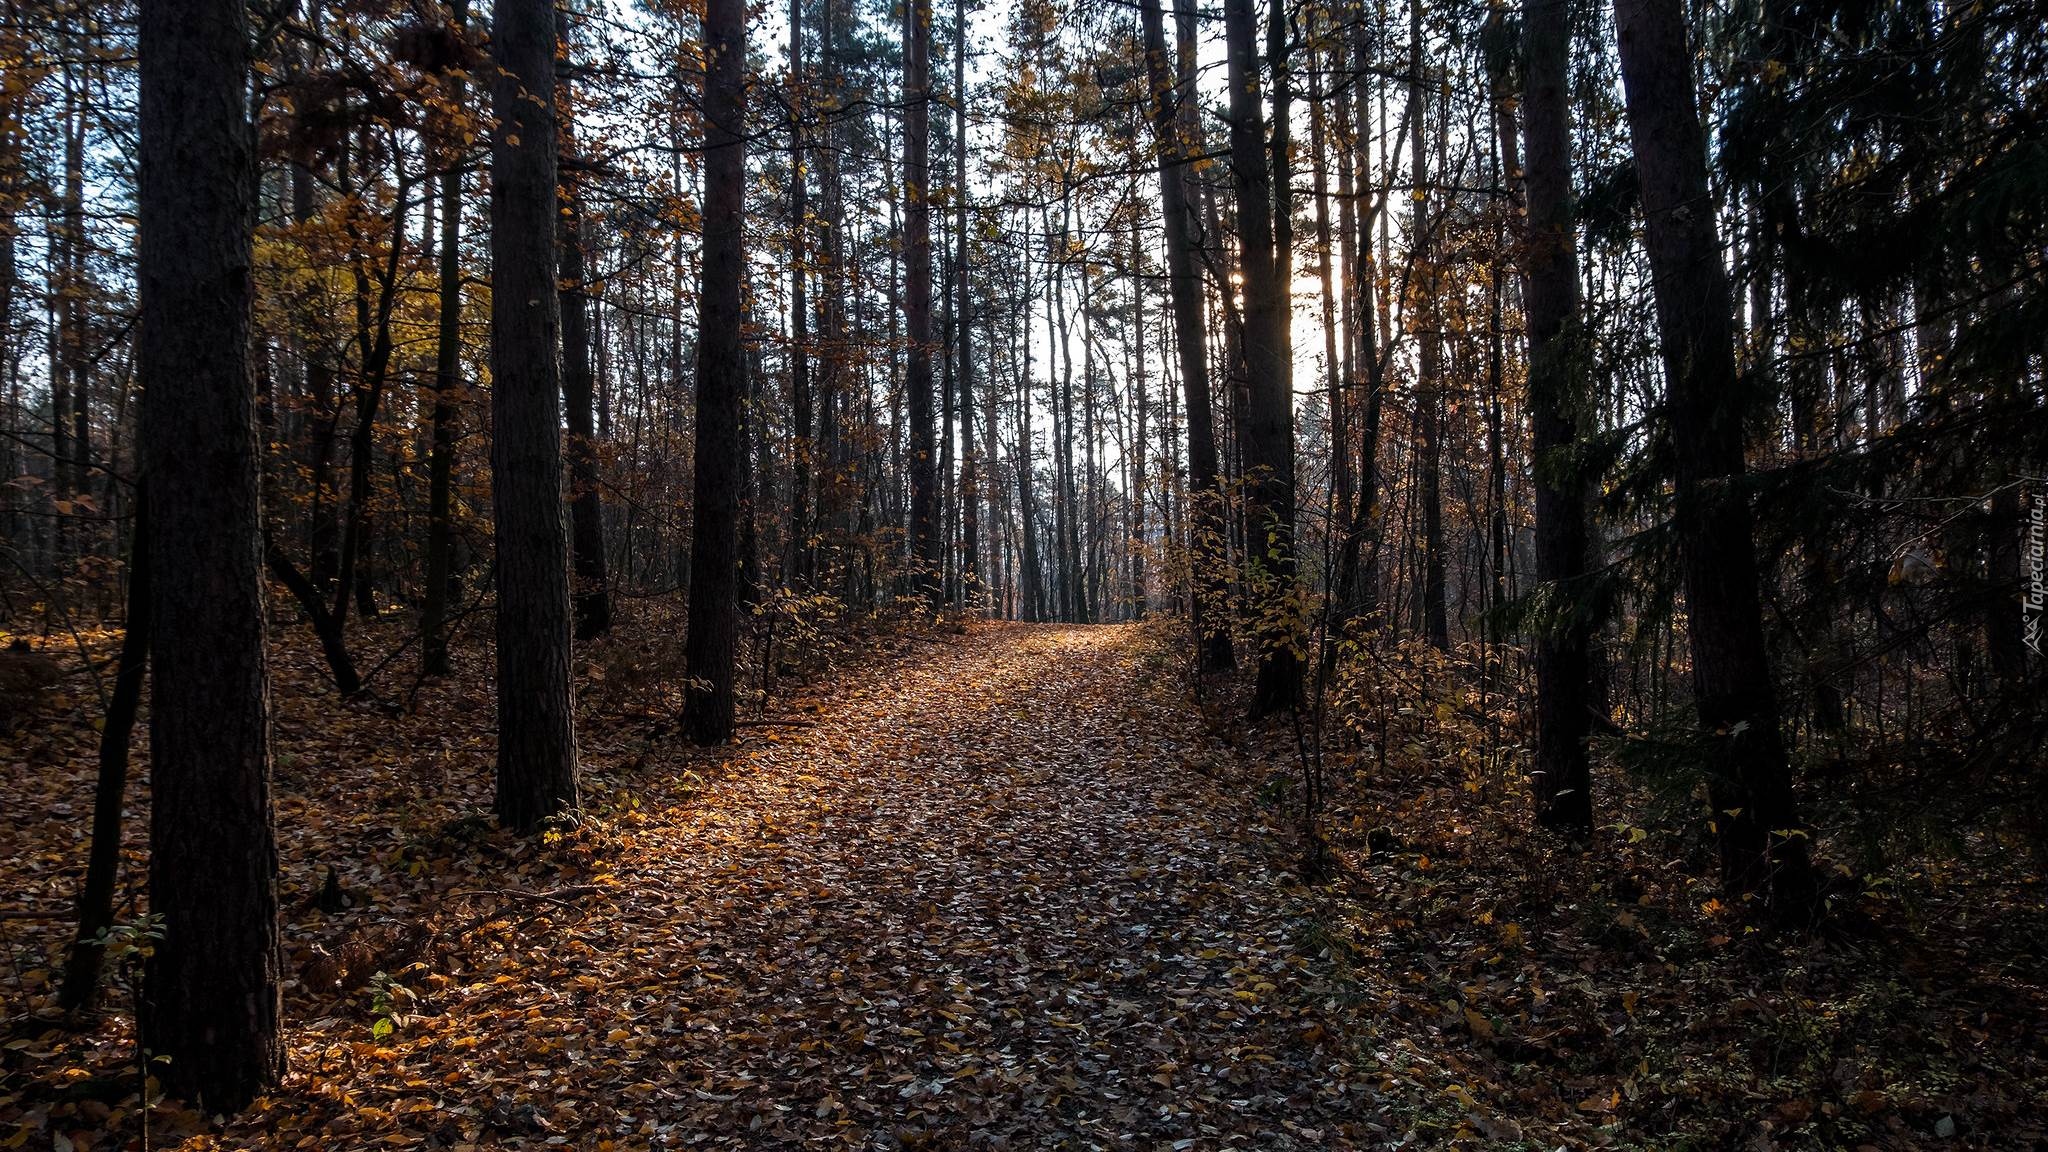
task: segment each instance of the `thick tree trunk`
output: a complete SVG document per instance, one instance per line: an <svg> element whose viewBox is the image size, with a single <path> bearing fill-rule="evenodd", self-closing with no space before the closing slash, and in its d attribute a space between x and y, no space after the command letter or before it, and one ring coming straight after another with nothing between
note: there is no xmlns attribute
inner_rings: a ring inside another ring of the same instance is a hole
<svg viewBox="0 0 2048 1152"><path fill-rule="evenodd" d="M686 663L692 682L682 719L688 737L701 745L729 741L734 727L734 688L738 625L738 520L743 471L742 399L745 391L745 367L741 344L743 260L745 8L741 0L707 0L704 28L707 57L702 105L704 124L704 231L700 283L693 536L690 569Z"/></svg>
<svg viewBox="0 0 2048 1152"><path fill-rule="evenodd" d="M499 69L492 87L498 127L492 141L492 344L493 406L492 475L496 538L498 746L496 811L504 825L523 833L579 806L576 741L572 707L570 593L562 494L560 323L556 276L557 158L553 102L556 39L553 4L547 0L496 0L493 38Z"/></svg>
<svg viewBox="0 0 2048 1152"><path fill-rule="evenodd" d="M604 540L602 490L598 470L589 314L591 301L585 281L585 256L574 128L574 94L568 79L561 78L557 87L559 158L559 307L561 318L563 395L569 437L567 442L571 498L571 541L574 581L574 638L585 641L605 634L611 626L612 610ZM567 46L570 29L567 10L557 10L557 35Z"/></svg>
<svg viewBox="0 0 2048 1152"><path fill-rule="evenodd" d="M141 379L144 471L149 488L150 648L152 666L150 908L163 927L147 965L137 1025L167 1091L209 1111L237 1111L282 1076L277 869L273 824L253 380L248 359L252 298L252 231L257 188L254 132L248 116L249 28L241 0L146 0L140 11L140 141L137 370Z"/></svg>
<svg viewBox="0 0 2048 1152"><path fill-rule="evenodd" d="M1591 564L1586 476L1579 457L1591 400L1585 395L1571 169L1569 64L1570 0L1524 0L1525 76L1522 106L1526 148L1525 310L1529 344L1527 379L1535 489L1537 573L1549 605L1535 637L1537 751L1532 774L1538 819L1546 825L1584 835L1593 827L1587 745L1591 715L1591 610L1583 605Z"/></svg>
<svg viewBox="0 0 2048 1152"><path fill-rule="evenodd" d="M1689 624L1695 701L1702 730L1724 882L1732 893L1755 894L1783 919L1809 915L1816 892L1805 831L1794 797L1763 630L1756 560L1746 500L1742 495L1744 402L1735 368L1730 294L1707 181L1705 141L1698 114L1680 0L1617 0L1615 25L1642 201L1667 389L1665 430L1675 467L1675 521Z"/></svg>
<svg viewBox="0 0 2048 1152"><path fill-rule="evenodd" d="M1300 693L1300 664L1296 649L1294 525L1295 508L1287 254L1280 241L1288 230L1279 220L1287 198L1275 196L1275 170L1268 163L1251 0L1226 0L1230 93L1230 163L1236 190L1240 258L1244 302L1243 337L1247 388L1243 452L1246 487L1247 578L1253 597L1253 625L1259 639L1258 673L1252 701L1253 716L1264 716L1292 705ZM1284 140L1284 70L1276 57L1275 137Z"/></svg>

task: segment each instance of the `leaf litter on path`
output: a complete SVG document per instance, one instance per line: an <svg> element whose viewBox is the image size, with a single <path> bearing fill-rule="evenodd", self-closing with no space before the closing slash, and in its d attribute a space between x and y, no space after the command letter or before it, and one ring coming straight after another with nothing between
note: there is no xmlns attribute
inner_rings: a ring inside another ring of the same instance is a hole
<svg viewBox="0 0 2048 1152"><path fill-rule="evenodd" d="M387 983L402 990L397 1025L375 1033L362 1017L329 1016L291 1027L293 1072L285 1087L220 1134L223 1144L282 1147L417 1146L1280 1149L1360 1146L1377 1111L1374 1090L1352 1070L1330 986L1300 945L1306 912L1268 859L1274 842L1247 799L1186 765L1190 755L1212 756L1178 684L1142 629L975 624L963 637L923 648L879 677L847 676L802 726L754 728L715 765L681 749L655 749L623 783L640 792L560 846L575 863L545 878L504 877L503 903Z"/></svg>

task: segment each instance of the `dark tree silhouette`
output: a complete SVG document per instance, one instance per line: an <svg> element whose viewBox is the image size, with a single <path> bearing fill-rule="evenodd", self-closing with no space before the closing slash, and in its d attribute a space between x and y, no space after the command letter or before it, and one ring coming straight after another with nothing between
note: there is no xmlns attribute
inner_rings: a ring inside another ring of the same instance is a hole
<svg viewBox="0 0 2048 1152"><path fill-rule="evenodd" d="M1246 524L1249 577L1257 593L1258 670L1251 711L1258 717L1286 708L1300 696L1301 667L1293 639L1295 476L1291 382L1291 350L1285 194L1275 190L1286 182L1269 163L1254 33L1255 21L1250 0L1226 0L1225 13L1229 56L1230 167L1235 184L1239 235L1239 269L1243 284L1243 358L1248 380L1243 452L1246 479ZM1285 103L1279 37L1274 40L1274 158L1285 155Z"/></svg>
<svg viewBox="0 0 2048 1152"><path fill-rule="evenodd" d="M738 524L745 446L741 421L746 372L741 339L743 260L745 6L738 0L707 0L704 29L707 58L703 90L704 152L704 222L697 350L697 422L686 662L691 681L682 722L689 737L702 745L730 740L734 725L734 685L738 624L739 563Z"/></svg>
<svg viewBox="0 0 2048 1152"><path fill-rule="evenodd" d="M1197 640L1197 662L1204 673L1234 668L1234 654L1227 623L1227 583L1220 549L1224 528L1210 393L1203 290L1195 259L1197 222L1188 192L1193 76L1191 35L1180 29L1178 57L1169 61L1160 0L1144 0L1142 15L1155 144L1160 174L1162 214L1172 316L1187 419L1190 520L1190 627Z"/></svg>
<svg viewBox="0 0 2048 1152"><path fill-rule="evenodd" d="M137 1025L167 1091L211 1111L237 1111L281 1076L277 852L273 829L254 381L249 360L256 163L248 100L250 34L242 0L148 0L140 6L140 141L137 370L142 382L143 465L151 504L143 546L150 556L151 749L150 908L162 932L147 962Z"/></svg>
<svg viewBox="0 0 2048 1152"><path fill-rule="evenodd" d="M1694 698L1703 739L1711 745L1709 786L1724 883L1732 892L1758 894L1781 917L1804 917L1813 902L1814 878L1793 790L1764 635L1750 511L1742 492L1744 403L1736 372L1729 289L1707 180L1705 143L1692 82L1692 63L1680 0L1618 0L1614 16L1644 220L1667 391L1663 426L1674 461L1675 520L1688 616Z"/></svg>
<svg viewBox="0 0 2048 1152"><path fill-rule="evenodd" d="M498 64L492 92L498 126L492 140L492 476L496 540L498 705L497 812L502 823L523 833L579 805L576 743L570 685L570 594L562 486L560 328L556 274L557 156L553 103L556 43L555 13L550 0L496 0L492 40Z"/></svg>
<svg viewBox="0 0 2048 1152"><path fill-rule="evenodd" d="M1593 827L1587 742L1591 717L1591 619L1583 599L1591 556L1582 437L1586 431L1572 182L1569 89L1570 0L1524 0L1523 17L1525 43L1523 116L1526 156L1525 304L1529 346L1528 393L1535 488L1537 575L1549 591L1548 616L1535 638L1537 747L1532 776L1539 820L1548 826L1585 834Z"/></svg>

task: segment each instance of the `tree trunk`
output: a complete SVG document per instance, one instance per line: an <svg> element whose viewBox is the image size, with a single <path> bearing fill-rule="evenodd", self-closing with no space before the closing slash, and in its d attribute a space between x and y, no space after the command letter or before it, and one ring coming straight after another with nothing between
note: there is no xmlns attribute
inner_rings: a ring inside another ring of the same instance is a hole
<svg viewBox="0 0 2048 1152"><path fill-rule="evenodd" d="M145 546L151 558L149 649L152 655L150 905L163 930L147 964L137 1026L167 1091L209 1112L239 1110L284 1074L280 1037L280 954L260 546L259 480L249 348L252 299L252 230L257 187L254 132L248 116L249 28L241 0L147 0L140 9L140 141L137 367L143 381L144 471L151 501Z"/></svg>
<svg viewBox="0 0 2048 1152"><path fill-rule="evenodd" d="M702 104L704 127L704 227L699 304L694 511L685 662L693 682L682 719L688 737L701 745L730 740L734 724L734 687L738 624L738 515L744 467L741 404L746 385L741 339L743 274L745 6L738 0L707 0L704 24L707 57Z"/></svg>
<svg viewBox="0 0 2048 1152"><path fill-rule="evenodd" d="M1707 180L1705 142L1698 114L1681 5L1677 0L1617 0L1615 25L1642 202L1667 390L1665 430L1674 463L1675 521L1689 624L1695 702L1707 747L1704 751L1724 882L1732 893L1758 895L1778 917L1795 920L1811 913L1815 890L1805 831L1794 797L1762 625L1757 566L1742 481L1744 401L1735 369L1730 295Z"/></svg>
<svg viewBox="0 0 2048 1152"><path fill-rule="evenodd" d="M341 697L353 697L362 690L362 681L346 645L343 619L335 614L310 578L301 572L279 544L264 531L263 558L273 577L283 584L299 605L315 635L332 678ZM345 597L340 604L346 606Z"/></svg>
<svg viewBox="0 0 2048 1152"><path fill-rule="evenodd" d="M337 635L345 625L350 597L356 596L359 612L367 619L374 616L374 602L370 595L367 557L370 550L372 527L370 516L375 425L393 354L392 320L401 284L399 272L403 258L406 233L403 214L411 183L402 168L396 180L396 199L387 258L378 280L378 296L373 309L369 296L370 275L358 263L355 273L358 326L357 346L364 351L355 386L355 422L350 435L350 485L348 513L344 520L330 618Z"/></svg>
<svg viewBox="0 0 2048 1152"><path fill-rule="evenodd" d="M790 224L791 332L788 354L791 404L791 483L788 534L783 581L793 587L808 588L812 574L811 513L814 414L810 374L808 278L807 163L803 129L811 95L806 82L802 34L803 0L790 0L788 11L791 94Z"/></svg>
<svg viewBox="0 0 2048 1152"><path fill-rule="evenodd" d="M460 240L462 175L460 155L449 157L448 167L440 176L441 199L436 363L429 457L429 496L425 599L421 622L421 669L425 675L445 675L449 670L446 624L452 588L453 527L452 522L452 475L454 466L457 406L461 396L461 277ZM464 25L468 0L453 0L452 14L458 29ZM466 87L459 78L455 82L455 99L462 100Z"/></svg>
<svg viewBox="0 0 2048 1152"><path fill-rule="evenodd" d="M1035 295L1029 276L1027 254L1018 305L1023 321L1021 368L1016 379L1017 413L1017 449L1014 455L1019 493L1021 533L1021 563L1023 570L1023 617L1030 622L1041 622L1050 618L1042 580L1035 494L1030 393L1032 301Z"/></svg>
<svg viewBox="0 0 2048 1152"><path fill-rule="evenodd" d="M1550 609L1540 619L1535 638L1537 750L1532 776L1539 822L1583 836L1592 829L1587 745L1591 714L1591 608L1584 606L1591 567L1587 480L1579 456L1590 400L1585 394L1571 169L1569 62L1570 10L1567 0L1524 0L1525 74L1522 106L1526 145L1525 309L1529 346L1527 381L1535 491L1537 574Z"/></svg>
<svg viewBox="0 0 2048 1152"><path fill-rule="evenodd" d="M492 347L493 405L492 476L496 542L498 751L496 811L502 823L520 833L532 832L547 819L579 808L577 749L572 708L570 594L562 493L560 322L556 275L557 157L553 102L556 41L553 4L547 0L496 0L492 39L500 67L492 88L498 127L492 139Z"/></svg>
<svg viewBox="0 0 2048 1152"><path fill-rule="evenodd" d="M1378 613L1378 568L1380 529L1378 444L1384 406L1386 360L1381 350L1378 297L1379 262L1374 259L1373 223L1384 220L1384 197L1366 195L1370 207L1357 215L1355 243L1359 262L1355 277L1353 314L1359 323L1357 359L1362 362L1366 391L1359 435L1359 455L1356 476L1357 489L1340 556L1334 633L1340 635L1353 620L1371 620ZM1370 107L1366 85L1359 82L1355 99L1356 137L1359 143L1355 188L1367 194L1373 183L1370 155ZM1361 26L1352 39L1354 74L1362 77L1367 71L1367 31Z"/></svg>
<svg viewBox="0 0 2048 1152"><path fill-rule="evenodd" d="M1133 210L1131 222L1131 277L1134 344L1132 362L1133 434L1128 498L1131 506L1128 548L1130 567L1130 619L1143 620L1148 607L1146 564L1146 545L1148 530L1147 501L1151 486L1148 471L1148 429L1149 385L1145 368L1148 331L1147 289L1141 234L1143 211ZM1137 177L1133 176L1129 194L1136 209L1138 193Z"/></svg>
<svg viewBox="0 0 2048 1152"><path fill-rule="evenodd" d="M1227 524L1216 441L1209 349L1206 343L1207 306L1196 254L1203 233L1193 194L1192 154L1202 144L1197 87L1199 47L1195 0L1174 0L1175 54L1170 120L1154 122L1172 142L1171 156L1162 156L1162 211L1167 239L1168 270L1187 428L1189 492L1190 615L1198 649L1197 666L1203 672L1223 672L1237 667L1229 626ZM1163 75L1154 79L1155 89L1164 83ZM1173 256L1176 233L1180 257Z"/></svg>
<svg viewBox="0 0 2048 1152"><path fill-rule="evenodd" d="M1310 70L1311 154L1318 283L1322 310L1324 346L1324 371L1328 401L1329 465L1331 476L1330 526L1349 524L1353 489L1348 439L1348 379L1338 342L1339 310L1335 291L1333 267L1335 257L1329 198L1329 154L1327 146L1321 61L1312 57Z"/></svg>
<svg viewBox="0 0 2048 1152"><path fill-rule="evenodd" d="M907 344L906 388L908 393L911 555L916 584L935 608L939 604L941 549L932 349L932 259L930 229L929 119L931 86L929 57L931 0L909 0L905 7L904 58L904 255L905 275L904 314Z"/></svg>
<svg viewBox="0 0 2048 1152"><path fill-rule="evenodd" d="M1442 417L1441 324L1438 298L1439 278L1435 263L1428 165L1425 150L1428 115L1421 20L1422 0L1410 0L1410 125L1413 136L1411 148L1413 273L1415 287L1417 348L1416 420L1420 457L1418 493L1423 538L1421 602L1425 637L1439 650L1449 649L1449 637L1441 491Z"/></svg>
<svg viewBox="0 0 2048 1152"><path fill-rule="evenodd" d="M94 1006L100 987L105 942L101 934L112 927L121 848L122 826L129 768L131 739L146 671L149 641L151 584L148 545L148 513L146 492L138 488L128 576L127 614L113 690L101 731L92 830L86 878L79 897L77 929L67 964L59 1003L67 1010L76 1011Z"/></svg>
<svg viewBox="0 0 2048 1152"><path fill-rule="evenodd" d="M1243 454L1246 489L1247 578L1253 599L1253 627L1259 638L1258 672L1252 703L1253 716L1265 716L1294 704L1300 689L1300 668L1296 647L1294 528L1295 504L1292 431L1290 318L1284 195L1275 196L1276 176L1268 162L1251 0L1225 0L1230 86L1230 165L1235 182L1243 298L1243 350L1247 383ZM1274 119L1275 159L1284 149L1286 99L1280 45L1268 43L1275 69Z"/></svg>
<svg viewBox="0 0 2048 1152"><path fill-rule="evenodd" d="M967 9L964 0L954 0L954 161L955 243L955 354L957 358L956 399L962 433L962 458L958 500L962 518L961 561L963 600L970 609L977 607L981 589L977 459L975 438L969 245L970 229L967 176L968 132L966 106Z"/></svg>

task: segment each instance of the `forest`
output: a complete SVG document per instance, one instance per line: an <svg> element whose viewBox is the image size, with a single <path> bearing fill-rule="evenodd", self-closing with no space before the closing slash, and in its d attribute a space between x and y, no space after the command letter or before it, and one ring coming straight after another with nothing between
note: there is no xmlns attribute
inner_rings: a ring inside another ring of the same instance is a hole
<svg viewBox="0 0 2048 1152"><path fill-rule="evenodd" d="M2048 1147L2048 19L2028 0L0 0L0 1149L1114 1149L1891 1150Z"/></svg>

